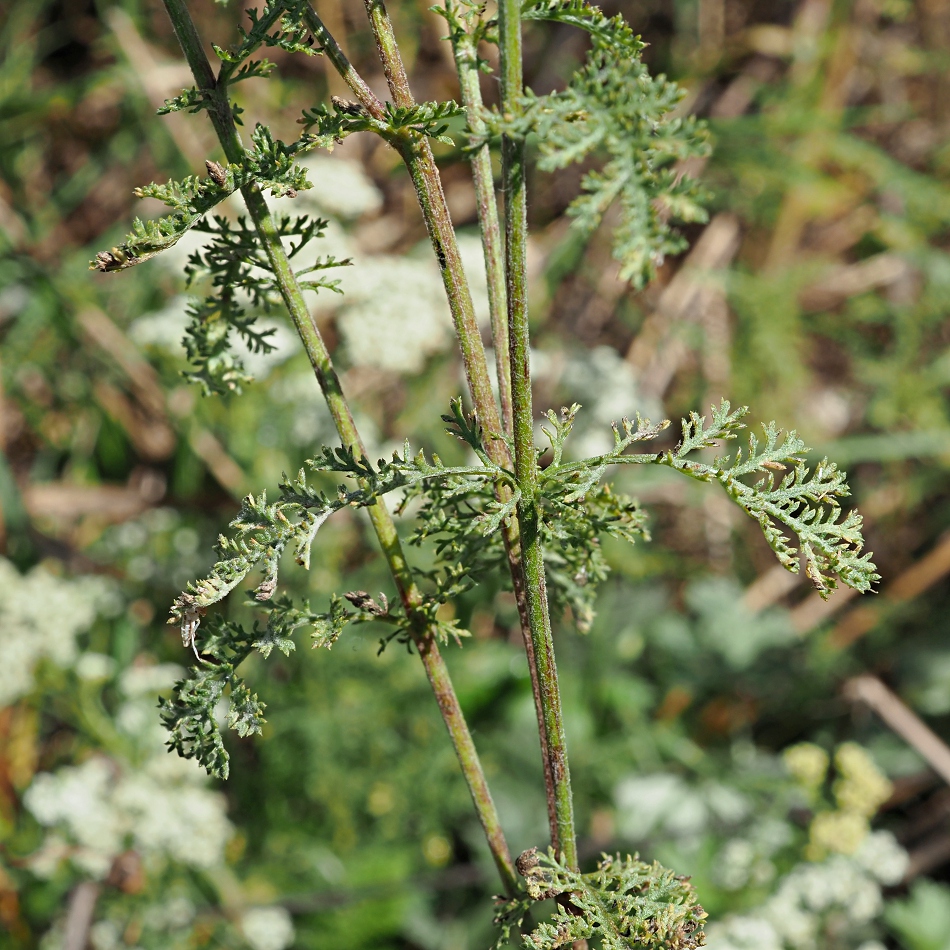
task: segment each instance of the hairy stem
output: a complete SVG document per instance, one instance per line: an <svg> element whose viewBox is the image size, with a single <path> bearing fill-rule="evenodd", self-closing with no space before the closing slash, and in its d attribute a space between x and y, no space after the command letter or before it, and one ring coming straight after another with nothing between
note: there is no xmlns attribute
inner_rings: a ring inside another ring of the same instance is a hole
<svg viewBox="0 0 950 950"><path fill-rule="evenodd" d="M500 228L489 146L487 142L472 153L471 162L486 269L493 342L503 423L507 434L511 437L513 425L509 352L509 335L505 277L504 246ZM554 777L548 750L540 685L521 559L521 546L517 521L513 519L504 525L504 539L532 686L542 758L550 833L554 842L558 840L556 796ZM476 42L459 19L454 0L446 0L445 10L450 29L450 36L469 128L476 136L485 133L486 126L481 113L483 102L479 80Z"/></svg>
<svg viewBox="0 0 950 950"><path fill-rule="evenodd" d="M516 476L522 495L517 511L521 541L525 589L539 682L548 757L554 785L557 835L552 845L571 869L578 866L569 767L546 587L537 496L538 479L531 389L526 260L527 244L527 216L524 142L505 135L502 141L502 185L505 198L505 251ZM499 43L501 55L502 111L514 111L522 91L522 54L519 0L499 0Z"/></svg>
<svg viewBox="0 0 950 950"><path fill-rule="evenodd" d="M260 189L255 184L241 188L244 199L276 277L285 304L301 338L343 443L361 455L366 454L330 356L309 310ZM421 619L414 624L413 635L451 739L505 889L513 893L516 879L511 857L476 749L433 633ZM211 96L210 116L228 161L241 164L245 154L234 124L226 88L219 88L184 0L163 0L198 87ZM422 598L404 555L391 514L381 499L367 509L407 614L413 616Z"/></svg>
<svg viewBox="0 0 950 950"><path fill-rule="evenodd" d="M491 434L502 430L487 371L487 364L470 292L458 250L456 235L445 200L440 176L427 139L415 140L408 137L396 142L410 173L439 264L463 359L468 385L474 406L488 434L487 449L492 461L501 466L510 466L512 461L506 444L500 439L492 439ZM519 525L510 521L504 528L504 538L531 679L538 724L550 828L554 845L560 840L554 758L550 755L541 683L530 617L528 593L521 561ZM414 103L406 73L383 0L364 0L377 41L377 46L394 101L400 107L410 107ZM482 183L491 189L490 202L494 208L494 196L487 150L488 172ZM496 358L510 365L495 339ZM507 501L507 488L499 486L499 500ZM507 368L499 379L511 373ZM504 259L500 247L497 258Z"/></svg>
<svg viewBox="0 0 950 950"><path fill-rule="evenodd" d="M505 280L504 249L499 222L491 160L490 149L487 141L471 154L470 159L477 202L477 211L486 267L488 295L502 419L507 435L512 433L511 377L508 356L509 338ZM476 136L485 134L486 126L481 113L483 102L479 80L478 58L475 40L459 25L457 29L453 23L451 39L459 79L462 101L466 109L469 129ZM446 2L446 10L451 12L454 4Z"/></svg>
<svg viewBox="0 0 950 950"><path fill-rule="evenodd" d="M440 177L428 139L408 133L393 141L408 168L439 265L463 359L466 378L477 414L486 432L486 447L491 459L500 465L510 464L508 449L501 438L503 427L491 385L486 356L476 318L470 289L461 259L457 239L445 198ZM399 107L412 108L414 102L391 22L383 0L364 0L393 101Z"/></svg>
<svg viewBox="0 0 950 950"><path fill-rule="evenodd" d="M347 84L359 102L374 118L381 119L385 114L383 105L349 61L345 53L312 7L308 5L304 9L304 21L336 71Z"/></svg>

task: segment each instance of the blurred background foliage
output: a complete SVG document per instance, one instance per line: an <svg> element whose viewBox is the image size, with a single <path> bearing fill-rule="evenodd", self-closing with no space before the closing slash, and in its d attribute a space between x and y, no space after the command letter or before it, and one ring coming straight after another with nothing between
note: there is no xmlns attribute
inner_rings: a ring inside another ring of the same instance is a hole
<svg viewBox="0 0 950 950"><path fill-rule="evenodd" d="M948 629L950 410L950 6L940 0L647 0L614 4L648 40L647 61L685 86L683 109L709 118L716 149L701 172L712 194L712 218L642 294L623 286L609 252L609 224L582 240L562 217L582 170L535 178L530 213L536 404L583 403L574 452L595 450L622 413L674 417L724 396L790 428L849 469L883 583L859 604L842 591L824 603L776 566L759 533L713 493L647 472L620 477L651 513L653 542L605 550L614 571L587 636L563 621L557 632L583 859L628 849L692 875L712 920L710 945L724 950L796 948L950 948L950 668ZM269 704L264 738L230 739L232 779L218 786L163 750L155 703L190 660L164 616L173 595L212 563L212 543L248 490L272 486L333 436L305 358L276 314L277 352L248 360L257 381L240 397L206 399L182 380L186 248L122 275L91 275L86 262L126 232L136 185L199 172L216 153L203 116L154 117L162 100L190 83L158 0L8 0L0 14L0 942L5 948L408 948L456 950L489 946L492 868L419 663L394 646L377 656L373 632L350 632L330 654L305 649L252 666L249 678ZM453 458L437 415L463 386L439 279L409 184L395 155L371 137L352 137L336 153L310 159L313 188L295 201L331 221L320 253L354 257L339 298L314 302L368 441L381 452L406 438ZM481 586L455 608L474 636L447 656L515 851L545 842L545 808L529 683L510 594ZM295 590L323 610L331 591L388 589L364 520L341 513L322 530L311 571L293 574ZM321 61L277 53L280 81L241 84L245 116L291 138L299 111L341 91ZM457 97L448 44L425 2L391 4L418 99ZM565 82L586 40L569 29L531 28L527 35L527 82L541 92ZM321 13L375 87L385 88L359 0L320 0ZM463 154L445 147L440 157L450 204L473 274L480 273L474 198ZM224 46L236 36L236 11L194 3L201 32Z"/></svg>

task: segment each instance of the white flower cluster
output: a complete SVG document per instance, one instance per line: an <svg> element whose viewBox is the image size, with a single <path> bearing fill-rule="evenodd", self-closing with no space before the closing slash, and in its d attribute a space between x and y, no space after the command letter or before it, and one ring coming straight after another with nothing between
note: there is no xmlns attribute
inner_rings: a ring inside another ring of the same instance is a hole
<svg viewBox="0 0 950 950"><path fill-rule="evenodd" d="M378 255L371 258L363 258L346 275L343 281L345 295L337 316L337 323L350 360L355 365L371 366L393 372L418 373L423 369L428 358L448 348L451 342L451 324L440 276L435 263L424 258L400 257Z"/></svg>
<svg viewBox="0 0 950 950"><path fill-rule="evenodd" d="M324 240L313 246L317 254L353 258L353 265L332 275L340 279L343 296L321 295L318 306L337 311L337 322L351 362L355 365L371 366L400 373L419 373L429 357L452 346L452 325L441 276L428 241L408 255L366 255L337 228L331 225ZM314 187L291 201L276 202L278 208L289 213L308 204L342 222L380 211L383 197L366 174L360 161L319 155L305 159ZM482 246L477 235L459 235L459 248L472 293L476 316L481 324L489 321L488 295Z"/></svg>
<svg viewBox="0 0 950 950"><path fill-rule="evenodd" d="M205 788L206 776L194 762L167 754L162 745L164 735L155 712L155 693L169 686L182 672L178 666L169 665L133 667L122 676L119 687L126 698L116 714L117 726L147 756L139 767L99 755L80 764L37 775L24 795L24 804L37 820L52 831L38 852L31 857L30 867L39 876L51 876L62 860L68 859L80 870L99 880L107 875L116 856L128 848L136 848L147 862L170 860L194 867L208 868L221 863L225 846L232 833L223 796Z"/></svg>
<svg viewBox="0 0 950 950"><path fill-rule="evenodd" d="M683 841L694 840L713 823L736 824L748 814L749 804L745 797L734 788L712 781L693 786L679 776L671 773L657 773L652 775L630 776L618 783L615 793L618 832L625 838L637 843L658 834Z"/></svg>
<svg viewBox="0 0 950 950"><path fill-rule="evenodd" d="M414 374L421 371L430 357L449 348L454 340L451 319L440 272L427 241L407 256L361 255L354 247L347 252L355 264L338 273L344 295L335 299L328 296L322 298L323 306L337 308L336 320L350 360L355 365L371 366L394 372ZM488 323L489 312L485 270L480 241L475 236L459 235L459 248L472 293L476 316L480 324Z"/></svg>
<svg viewBox="0 0 950 950"><path fill-rule="evenodd" d="M307 168L313 188L300 193L293 203L297 207L312 205L316 211L341 219L355 219L364 215L376 213L382 208L383 196L366 174L360 162L318 153L310 153L300 163Z"/></svg>
<svg viewBox="0 0 950 950"><path fill-rule="evenodd" d="M110 585L103 579L86 577L73 580L57 577L41 566L22 576L10 562L0 558L0 651L3 657L3 674L0 678L0 707L8 705L31 690L36 666L44 659L64 668L74 663L78 655L76 637L87 631L99 613L112 608L115 599Z"/></svg>
<svg viewBox="0 0 950 950"><path fill-rule="evenodd" d="M164 308L141 315L131 323L128 333L130 339L139 347L154 347L183 360L187 355L182 341L191 318L187 311L190 301L188 296L181 294L169 299ZM267 342L273 349L268 352L254 352L243 347L240 341L235 342L242 362L249 375L258 380L266 379L271 371L294 355L299 349L298 339L295 332L285 324L272 319L262 318L257 321L256 330L272 330ZM250 298L244 298L246 309L251 310Z"/></svg>
<svg viewBox="0 0 950 950"><path fill-rule="evenodd" d="M846 947L841 942L847 933L860 933L880 915L883 908L881 887L898 883L907 868L907 855L889 832L879 831L869 834L854 855L835 855L820 863L804 863L797 866L781 880L775 893L755 912L731 918L709 927L707 945L712 950L816 950L823 947ZM826 922L836 920L835 934L826 933Z"/></svg>
<svg viewBox="0 0 950 950"><path fill-rule="evenodd" d="M739 891L751 883L758 886L765 885L775 877L776 869L772 857L791 842L793 834L788 823L772 818L765 818L753 824L745 836L730 839L721 850L717 859L718 881L727 890Z"/></svg>
<svg viewBox="0 0 950 950"><path fill-rule="evenodd" d="M290 914L280 906L250 908L241 916L241 928L245 938L253 950L285 950L294 940L295 932Z"/></svg>

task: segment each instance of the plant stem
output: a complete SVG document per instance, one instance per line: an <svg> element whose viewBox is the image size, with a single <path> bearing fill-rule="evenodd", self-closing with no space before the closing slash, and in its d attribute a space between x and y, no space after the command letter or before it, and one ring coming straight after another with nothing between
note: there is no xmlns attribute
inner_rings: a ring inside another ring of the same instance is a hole
<svg viewBox="0 0 950 950"><path fill-rule="evenodd" d="M262 193L255 184L241 188L244 199L278 283L285 304L299 334L344 445L365 456L365 451L329 354L303 296ZM516 877L511 857L476 749L432 630L420 616L413 626L414 639L447 728L504 887L514 894ZM163 0L198 87L209 95L211 103L209 113L228 162L242 164L245 155L233 119L226 88L219 88L184 0ZM367 509L407 614L414 616L422 598L404 555L392 516L381 499Z"/></svg>
<svg viewBox="0 0 950 950"><path fill-rule="evenodd" d="M393 140L408 168L439 265L462 356L467 381L476 411L486 433L486 448L493 461L504 467L510 463L508 450L501 436L504 431L490 382L486 356L476 318L471 294L439 174L428 139L408 133ZM410 108L415 104L390 20L383 0L364 0L393 101L399 107Z"/></svg>
<svg viewBox="0 0 950 950"><path fill-rule="evenodd" d="M485 143L472 153L470 159L477 202L477 210L486 268L488 294L502 418L506 433L511 435L513 420L512 414L510 364L508 358L509 336L505 281L504 248L500 229L489 145ZM452 46L459 79L462 102L466 109L469 129L476 136L485 135L486 125L481 113L483 102L479 80L478 58L475 41L460 23L453 24L450 20ZM446 0L446 11L453 17L453 2Z"/></svg>
<svg viewBox="0 0 950 950"><path fill-rule="evenodd" d="M507 468L512 462L507 445L500 439L491 440L490 432L500 432L497 407L491 391L484 349L476 321L470 291L459 254L456 237L442 189L440 176L427 139L415 141L407 137L393 142L400 150L416 188L417 196L443 275L443 281L463 358L469 390L476 410L489 435L486 447L493 462ZM560 840L554 758L549 752L541 684L531 623L528 596L521 558L519 527L515 520L504 526L505 547L519 614L537 716L550 829L555 848ZM393 98L399 106L411 107L414 102L390 21L383 0L364 0L377 41L377 45ZM483 180L492 190L490 201L495 206L489 158L488 176ZM503 364L508 362L497 338L495 344L496 358L501 354ZM506 501L508 488L498 487L499 500ZM508 330L506 319L505 338Z"/></svg>
<svg viewBox="0 0 950 950"><path fill-rule="evenodd" d="M312 7L308 5L303 10L304 20L314 37L333 66L352 91L361 105L375 118L382 119L385 113L383 105L351 64L344 52Z"/></svg>
<svg viewBox="0 0 950 950"><path fill-rule="evenodd" d="M524 142L505 135L502 140L502 186L505 197L505 251L515 452L515 473L522 495L517 511L522 549L522 562L531 630L537 665L548 753L555 791L557 838L553 845L570 868L578 868L571 785L545 578L537 492L538 485L530 370L530 353L527 296L527 216ZM499 34L502 111L516 111L522 91L522 62L520 0L499 0Z"/></svg>
<svg viewBox="0 0 950 950"><path fill-rule="evenodd" d="M472 154L471 162L486 269L493 342L502 415L506 433L511 437L513 425L509 352L509 335L505 277L504 247L500 229L489 146L487 141ZM557 844L558 832L555 783L547 744L543 707L521 559L521 546L517 519L512 519L503 526L506 550L532 686L542 758L549 826L552 842ZM476 42L458 17L453 0L446 0L445 11L469 128L475 136L485 134L486 125L481 113L483 102L479 80ZM507 501L507 495L499 500Z"/></svg>

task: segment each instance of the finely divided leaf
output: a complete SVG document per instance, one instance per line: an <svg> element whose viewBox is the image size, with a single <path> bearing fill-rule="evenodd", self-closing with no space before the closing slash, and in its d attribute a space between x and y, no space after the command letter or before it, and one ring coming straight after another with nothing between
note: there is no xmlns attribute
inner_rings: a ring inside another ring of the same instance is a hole
<svg viewBox="0 0 950 950"><path fill-rule="evenodd" d="M608 208L616 202L621 212L613 236L614 256L621 262L621 277L643 286L667 254L681 252L686 243L670 226L671 217L685 222L704 221L703 196L696 182L673 166L685 159L707 153L705 130L694 120L675 117L673 111L683 94L663 76L651 77L639 54L645 45L619 17L608 18L595 6L573 0L536 0L523 5L524 18L571 23L590 32L593 44L585 65L576 72L566 90L540 97L529 90L521 102L519 114L492 117L488 124L496 131L521 136L533 131L537 137L540 168L550 170L562 168L594 154L606 159L601 169L588 172L582 180L581 193L567 209L578 227L589 233L598 227Z"/></svg>
<svg viewBox="0 0 950 950"><path fill-rule="evenodd" d="M836 577L859 592L868 591L879 578L869 553L863 554L862 517L854 510L844 516L838 500L850 496L846 475L826 459L810 471L803 460L808 449L795 432L783 433L772 423L763 426L763 443L751 432L745 452L740 447L734 458L722 457L710 464L689 459L691 452L736 438L748 409L731 410L726 400L712 410L710 424L693 412L682 424L682 443L658 457L656 461L703 481L718 481L737 504L758 523L781 563L792 572L798 572L797 554L805 560L805 573L824 599L837 587ZM800 547L797 551L783 527L798 535ZM740 479L752 475L762 476L751 485Z"/></svg>
<svg viewBox="0 0 950 950"><path fill-rule="evenodd" d="M544 854L532 849L520 855L517 865L526 882L529 901L518 899L502 904L501 912L496 919L500 922L530 908L532 902L568 895L568 901L558 903L551 921L537 924L523 939L524 945L532 950L557 950L571 945L574 941L596 939L603 950L630 950L635 947L651 950L693 950L705 944L703 925L707 915L697 900L695 889L688 880L654 862L651 866L631 856L604 855L595 872L584 874L568 869L550 853Z"/></svg>
<svg viewBox="0 0 950 950"><path fill-rule="evenodd" d="M134 220L132 230L123 243L107 251L99 252L90 264L91 269L107 272L119 271L143 262L171 247L200 222L204 215L240 188L253 183L277 196L294 196L297 192L311 187L304 169L295 164L295 156L310 146L305 140L289 145L274 139L267 127L258 125L252 135L253 147L246 150L242 163L223 166L208 162L209 178L190 176L180 182L170 181L164 185L152 184L136 189L135 196L155 198L172 209L172 213L156 220L144 221L138 218Z"/></svg>

